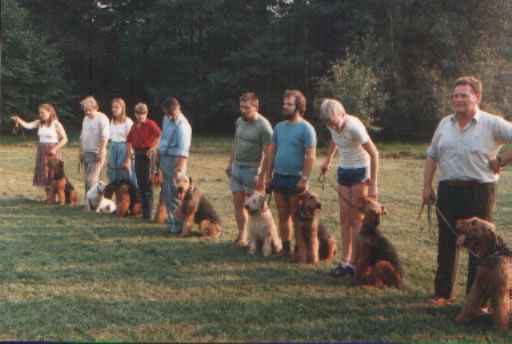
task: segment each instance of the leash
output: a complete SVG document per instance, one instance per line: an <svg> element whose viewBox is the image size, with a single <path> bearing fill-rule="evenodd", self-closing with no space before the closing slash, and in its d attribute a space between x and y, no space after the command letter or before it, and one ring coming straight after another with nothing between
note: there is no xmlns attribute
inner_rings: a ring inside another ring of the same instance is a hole
<svg viewBox="0 0 512 344"><path fill-rule="evenodd" d="M427 206L427 210L428 228L430 233L432 233L432 207L435 206L436 198L435 194L433 192L428 200L422 202L419 212L417 216L417 221L421 220L421 216L425 207L425 205Z"/></svg>
<svg viewBox="0 0 512 344"><path fill-rule="evenodd" d="M326 177L325 173L321 173L318 178L318 180L321 184L322 192L326 191L325 190L325 185L326 183L337 193L342 200L348 204L350 208L354 209L359 210L352 202L352 201L342 195L335 186L330 183L328 183L326 181Z"/></svg>
<svg viewBox="0 0 512 344"><path fill-rule="evenodd" d="M19 136L21 132L21 135L24 139L25 135L25 132L18 122L16 121L14 126L12 130L12 132L15 136Z"/></svg>

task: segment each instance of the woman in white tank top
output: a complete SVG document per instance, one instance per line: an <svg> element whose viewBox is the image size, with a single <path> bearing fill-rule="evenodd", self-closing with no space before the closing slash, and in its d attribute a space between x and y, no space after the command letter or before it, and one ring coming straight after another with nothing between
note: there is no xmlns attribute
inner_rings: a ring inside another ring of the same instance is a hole
<svg viewBox="0 0 512 344"><path fill-rule="evenodd" d="M321 166L321 173L324 174L329 170L335 151L340 150L340 163L337 169L337 179L339 198L342 245L342 262L332 270L331 274L336 277L354 273L354 266L356 237L362 225L363 214L352 206L362 197L366 196L377 198L378 193L377 184L379 165L379 154L364 125L359 119L346 113L345 109L339 101L332 99L327 99L322 102L320 113L321 118L328 128L332 138L325 160Z"/></svg>
<svg viewBox="0 0 512 344"><path fill-rule="evenodd" d="M60 150L68 141L67 136L62 124L58 121L55 109L51 104L43 103L38 107L39 119L30 122L26 122L17 115L10 118L25 129L38 129L39 143L37 147L36 160L33 181L34 186L46 187L50 184L53 177L52 173L48 170L47 161L49 156L55 156L61 160ZM48 197L48 190L46 190Z"/></svg>

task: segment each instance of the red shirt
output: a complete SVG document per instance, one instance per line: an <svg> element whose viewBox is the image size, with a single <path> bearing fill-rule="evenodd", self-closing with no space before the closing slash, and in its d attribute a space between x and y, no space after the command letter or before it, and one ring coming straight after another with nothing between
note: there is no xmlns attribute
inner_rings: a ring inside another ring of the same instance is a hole
<svg viewBox="0 0 512 344"><path fill-rule="evenodd" d="M133 149L146 149L150 148L154 145L156 140L160 137L161 131L157 124L151 119L146 119L146 121L142 123L138 122L134 123L127 137L127 142L131 144Z"/></svg>

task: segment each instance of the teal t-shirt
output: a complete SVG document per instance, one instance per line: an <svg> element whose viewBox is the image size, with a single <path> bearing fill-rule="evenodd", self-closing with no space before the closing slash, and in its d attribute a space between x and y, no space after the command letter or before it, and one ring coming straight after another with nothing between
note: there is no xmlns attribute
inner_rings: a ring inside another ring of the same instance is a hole
<svg viewBox="0 0 512 344"><path fill-rule="evenodd" d="M274 129L272 142L275 146L274 165L274 172L279 174L297 176L301 176L304 166L305 153L308 148L316 147L317 141L316 131L310 123L304 120L294 123L286 120L278 123Z"/></svg>

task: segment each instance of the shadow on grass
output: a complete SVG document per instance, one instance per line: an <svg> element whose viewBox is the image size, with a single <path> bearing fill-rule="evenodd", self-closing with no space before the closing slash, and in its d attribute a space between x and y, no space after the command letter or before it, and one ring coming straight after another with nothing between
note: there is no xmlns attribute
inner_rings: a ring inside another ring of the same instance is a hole
<svg viewBox="0 0 512 344"><path fill-rule="evenodd" d="M98 300L80 297L56 297L46 300L25 301L19 302L0 301L1 308L8 314L20 316L25 313L38 313L46 315L29 323L20 322L15 325L15 334L21 338L36 338L43 334L49 339L62 338L77 340L93 340L92 334L108 328L112 333L112 338L125 338L126 330L135 326L167 324L169 328L182 325L193 326L194 330L193 337L228 338L232 340L307 340L311 338L329 340L352 339L379 339L408 341L414 338L429 338L436 333L446 337L486 336L494 333L493 329L486 326L455 326L452 320L457 310L449 308L443 316L431 316L425 313L425 306L421 305L416 297L402 297L401 302L409 306L405 309L396 306L394 298L381 297L378 303L370 305L371 300L363 296L344 299L340 297L304 296L286 295L278 298L200 298L196 300L183 300L175 299L155 301L139 299L118 301ZM13 328L8 316L0 320L0 328ZM185 340L172 332L167 332L168 340ZM61 329L59 335L51 336L56 328ZM132 333L132 339L139 338L136 333Z"/></svg>

